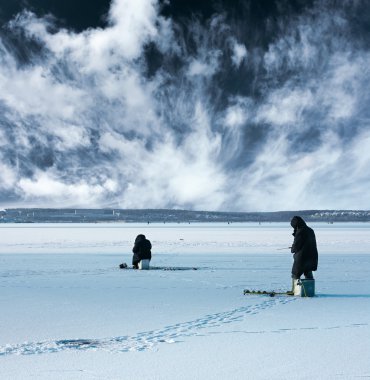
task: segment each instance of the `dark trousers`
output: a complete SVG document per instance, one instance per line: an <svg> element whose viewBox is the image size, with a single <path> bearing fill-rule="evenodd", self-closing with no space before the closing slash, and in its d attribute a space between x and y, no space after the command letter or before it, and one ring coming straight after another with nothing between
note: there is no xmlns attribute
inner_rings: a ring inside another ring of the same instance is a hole
<svg viewBox="0 0 370 380"><path fill-rule="evenodd" d="M134 254L132 260L132 264L134 268L138 269L138 265L141 260L138 256Z"/></svg>
<svg viewBox="0 0 370 380"><path fill-rule="evenodd" d="M314 279L312 271L306 271L303 273L305 277L305 279ZM296 277L298 276L292 274L292 278L295 279L300 279L300 276Z"/></svg>

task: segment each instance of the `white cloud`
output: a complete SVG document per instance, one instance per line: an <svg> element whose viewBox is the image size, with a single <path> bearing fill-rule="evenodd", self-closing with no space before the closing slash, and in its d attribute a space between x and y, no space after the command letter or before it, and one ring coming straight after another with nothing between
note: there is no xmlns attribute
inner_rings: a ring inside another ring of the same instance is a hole
<svg viewBox="0 0 370 380"><path fill-rule="evenodd" d="M63 125L59 124L60 125L52 125L47 129L58 138L58 142L56 144L56 148L59 150L72 149L77 147L82 146L88 147L91 143L88 135L83 127L71 124L67 124Z"/></svg>
<svg viewBox="0 0 370 380"><path fill-rule="evenodd" d="M292 125L297 126L297 123L304 122L302 115L303 112L311 109L314 105L314 96L309 89L303 89L299 88L295 89L288 86L287 87L273 91L268 98L265 104L260 107L258 114L258 120L280 126L287 126Z"/></svg>
<svg viewBox="0 0 370 380"><path fill-rule="evenodd" d="M0 66L0 89L1 93L0 98L6 104L13 110L25 117L31 115L40 116L47 115L51 117L70 119L75 118L76 104L85 104L82 91L62 83L56 82L49 71L37 66L18 70L14 67Z"/></svg>
<svg viewBox="0 0 370 380"><path fill-rule="evenodd" d="M238 41L234 41L233 46L233 51L232 60L233 64L237 67L239 67L244 60L246 60L248 54L245 45L237 42Z"/></svg>
<svg viewBox="0 0 370 380"><path fill-rule="evenodd" d="M323 107L328 107L328 112L327 119L334 124L342 119L350 119L357 113L357 102L361 100L361 93L363 85L363 74L367 69L370 57L369 53L358 56L346 53L348 54L336 54L331 58L330 63L331 69L327 78L324 79L319 88Z"/></svg>
<svg viewBox="0 0 370 380"><path fill-rule="evenodd" d="M219 69L219 58L222 52L218 51L211 51L204 57L200 57L196 59L191 60L189 65L188 76L201 76L210 77L214 75Z"/></svg>
<svg viewBox="0 0 370 380"><path fill-rule="evenodd" d="M114 192L116 189L116 185L113 181L109 179L100 184L89 183L83 180L77 181L73 183L65 183L58 179L50 172L38 172L34 179L22 178L18 183L18 191L21 191L26 201L33 202L42 200L46 202L53 202L54 204L61 205L67 199L70 203L73 198L74 200L74 205L89 206L103 201L109 192Z"/></svg>
<svg viewBox="0 0 370 380"><path fill-rule="evenodd" d="M231 105L228 109L227 107L224 123L225 125L230 128L237 129L241 127L247 120L248 114L247 115L247 111L241 104Z"/></svg>
<svg viewBox="0 0 370 380"><path fill-rule="evenodd" d="M5 190L9 190L13 189L16 182L16 174L14 170L14 169L7 165L0 162L0 189Z"/></svg>

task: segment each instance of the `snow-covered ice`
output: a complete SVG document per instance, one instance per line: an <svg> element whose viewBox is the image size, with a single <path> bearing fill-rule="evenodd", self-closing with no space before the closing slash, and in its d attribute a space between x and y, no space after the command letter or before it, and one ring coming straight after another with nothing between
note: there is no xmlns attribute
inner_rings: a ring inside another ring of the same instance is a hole
<svg viewBox="0 0 370 380"><path fill-rule="evenodd" d="M292 258L288 250L277 250L289 246L293 242L289 224L170 224L14 225L0 224L0 379L322 379L347 379L370 378L370 224L312 224L317 236L319 252L319 270L315 273L317 297L310 299L279 296L273 297L242 294L244 289L286 290L291 286L290 273ZM144 233L153 242L153 259L151 265L161 269L146 271L120 270L117 264L130 261L133 242L138 233Z"/></svg>

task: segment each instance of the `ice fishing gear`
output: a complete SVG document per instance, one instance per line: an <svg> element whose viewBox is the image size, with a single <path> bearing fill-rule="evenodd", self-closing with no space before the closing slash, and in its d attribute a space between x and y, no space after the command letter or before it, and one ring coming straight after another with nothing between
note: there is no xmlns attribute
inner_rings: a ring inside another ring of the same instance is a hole
<svg viewBox="0 0 370 380"><path fill-rule="evenodd" d="M273 297L277 295L293 296L294 295L293 291L279 292L272 291L258 290L253 290L245 289L244 291L244 295L264 295L268 296Z"/></svg>
<svg viewBox="0 0 370 380"><path fill-rule="evenodd" d="M150 266L150 270L153 271L153 270L172 271L186 271L190 270L197 271L198 269L202 269L203 268L193 267L164 267ZM134 269L134 270L139 269L139 265L130 267L125 263L123 263L119 265L120 270L121 269L125 269L129 270Z"/></svg>
<svg viewBox="0 0 370 380"><path fill-rule="evenodd" d="M244 289L244 295L266 295L272 297L279 295L289 296L304 297L315 297L315 279L293 279L293 285L292 290L284 292L280 292L261 290L254 290Z"/></svg>

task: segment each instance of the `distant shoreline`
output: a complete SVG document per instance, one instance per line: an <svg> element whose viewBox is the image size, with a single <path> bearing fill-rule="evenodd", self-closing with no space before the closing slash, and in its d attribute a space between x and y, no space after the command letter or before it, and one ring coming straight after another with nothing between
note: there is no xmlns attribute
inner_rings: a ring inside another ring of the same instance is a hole
<svg viewBox="0 0 370 380"><path fill-rule="evenodd" d="M325 222L329 223L340 222L370 222L370 210L311 210L289 211L261 212L229 212L207 211L174 210L164 209L68 209L36 208L15 208L0 211L0 223L112 223L116 222L125 223L214 223L232 223L253 222L258 223L289 222L294 215L300 215L308 222Z"/></svg>

